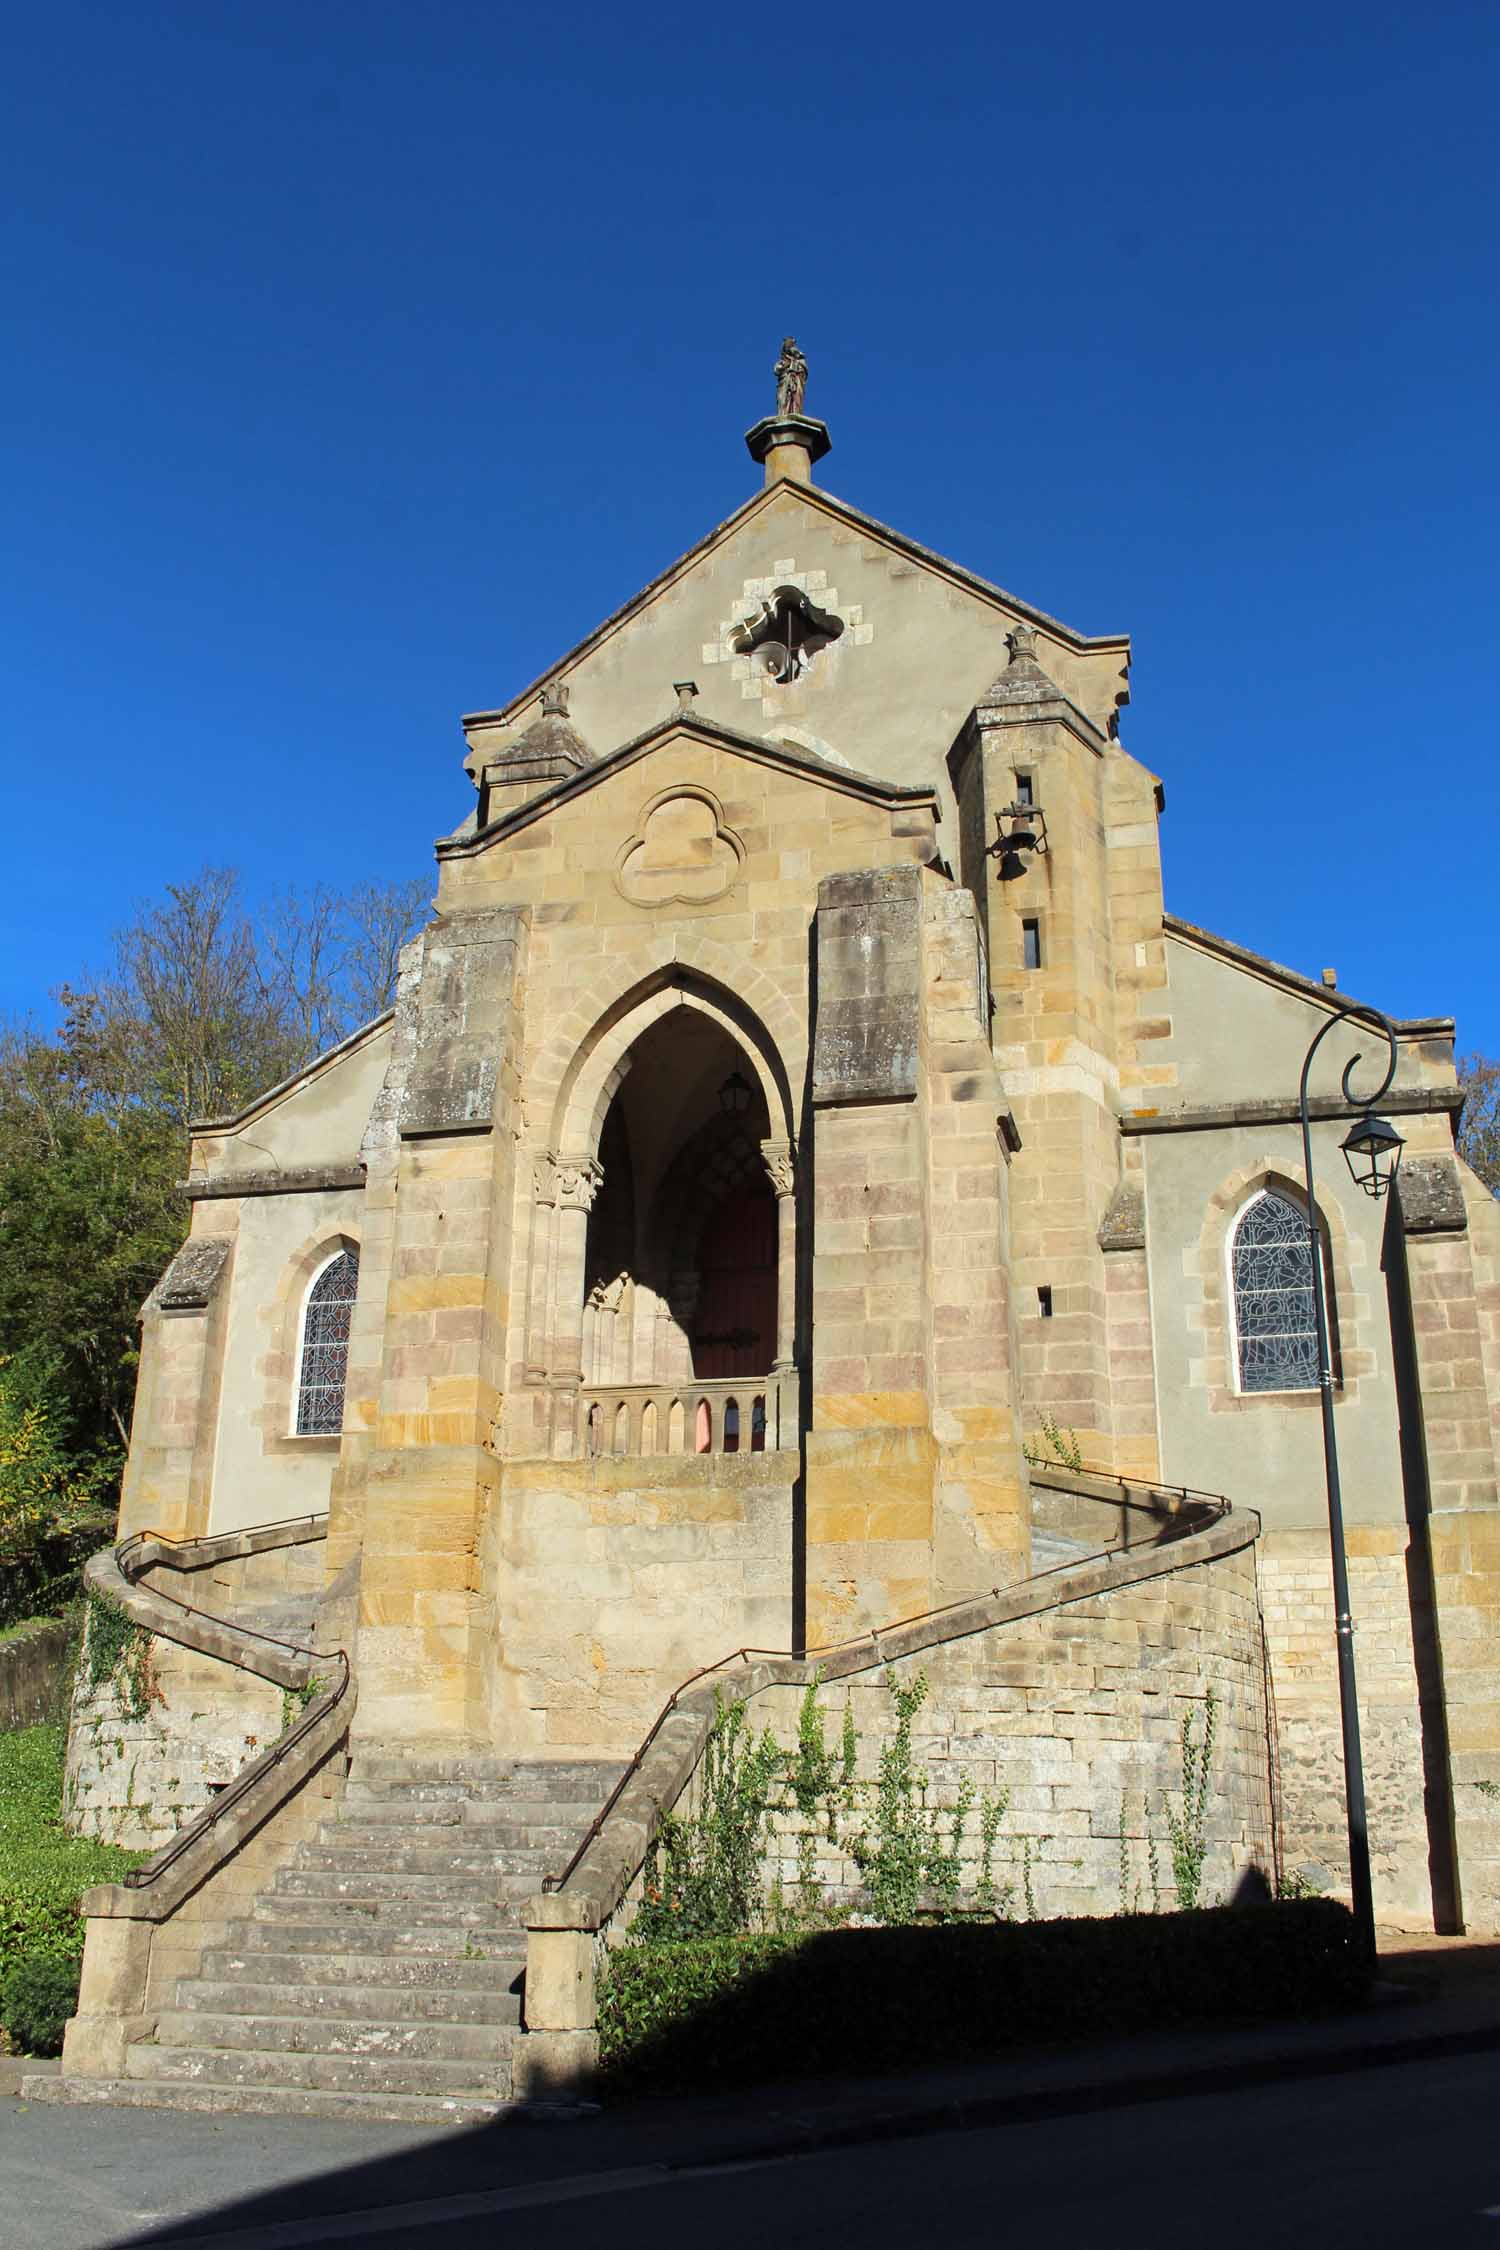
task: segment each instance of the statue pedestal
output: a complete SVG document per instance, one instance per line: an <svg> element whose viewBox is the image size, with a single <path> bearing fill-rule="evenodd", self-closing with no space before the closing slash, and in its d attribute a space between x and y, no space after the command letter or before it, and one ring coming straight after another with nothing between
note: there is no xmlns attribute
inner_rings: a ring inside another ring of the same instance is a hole
<svg viewBox="0 0 1500 2250"><path fill-rule="evenodd" d="M810 484L812 464L829 452L831 443L825 423L805 416L773 415L760 420L746 435L746 445L753 459L764 464L766 485L783 477Z"/></svg>

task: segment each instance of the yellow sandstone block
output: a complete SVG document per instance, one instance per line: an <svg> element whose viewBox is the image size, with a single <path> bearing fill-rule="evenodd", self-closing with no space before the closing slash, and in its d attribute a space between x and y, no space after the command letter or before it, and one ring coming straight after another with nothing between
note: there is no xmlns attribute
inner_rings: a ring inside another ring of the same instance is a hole
<svg viewBox="0 0 1500 2250"><path fill-rule="evenodd" d="M404 1275L392 1278L388 1301L390 1315L397 1316L446 1309L468 1309L484 1306L486 1282L483 1274Z"/></svg>
<svg viewBox="0 0 1500 2250"><path fill-rule="evenodd" d="M818 1430L858 1430L877 1426L898 1427L925 1427L929 1418L926 1395L918 1391L904 1392L869 1392L815 1395L813 1402L813 1429Z"/></svg>

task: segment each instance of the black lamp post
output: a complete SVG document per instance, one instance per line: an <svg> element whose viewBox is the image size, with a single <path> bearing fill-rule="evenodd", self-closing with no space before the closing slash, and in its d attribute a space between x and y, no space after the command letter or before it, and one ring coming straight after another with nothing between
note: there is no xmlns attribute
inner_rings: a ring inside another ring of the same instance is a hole
<svg viewBox="0 0 1500 2250"><path fill-rule="evenodd" d="M1352 1904L1359 1940L1371 1960L1375 1952L1375 1925L1346 1553L1333 1404L1330 1336L1313 1168L1308 1099L1310 1070L1320 1044L1335 1025L1352 1018L1372 1025L1386 1039L1389 1057L1384 1075L1368 1101L1380 1101L1392 1082L1398 1057L1395 1028L1380 1011L1333 999L1333 1011L1310 1043L1301 1072L1299 1101L1305 1173L1334 1598ZM1354 1182L1378 1200L1394 1182L1404 1141L1388 1121L1372 1114L1368 1107L1341 1144ZM1356 1052L1342 1072L1344 1100L1355 1102L1350 1080L1362 1056Z"/></svg>

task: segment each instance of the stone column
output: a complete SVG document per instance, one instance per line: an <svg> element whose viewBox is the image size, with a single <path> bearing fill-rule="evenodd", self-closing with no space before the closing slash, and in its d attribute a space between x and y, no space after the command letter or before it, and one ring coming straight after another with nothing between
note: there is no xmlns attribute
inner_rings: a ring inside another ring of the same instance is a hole
<svg viewBox="0 0 1500 2250"><path fill-rule="evenodd" d="M552 1379L557 1389L576 1392L582 1380L582 1325L588 1218L603 1178L603 1169L594 1158L559 1158L555 1173L556 1203L554 1274L551 1329L554 1341L551 1357ZM555 1428L554 1451L560 1455L573 1452L578 1439L565 1414Z"/></svg>
<svg viewBox="0 0 1500 2250"><path fill-rule="evenodd" d="M796 1202L796 1178L795 1155L790 1141L773 1139L761 1142L761 1154L778 1204L777 1328L774 1373L787 1375L795 1365Z"/></svg>
<svg viewBox="0 0 1500 2250"><path fill-rule="evenodd" d="M544 1381L548 1370L548 1310L551 1300L555 1242L556 1160L550 1153L540 1152L532 1159L533 1207L531 1233L525 1377L528 1382Z"/></svg>

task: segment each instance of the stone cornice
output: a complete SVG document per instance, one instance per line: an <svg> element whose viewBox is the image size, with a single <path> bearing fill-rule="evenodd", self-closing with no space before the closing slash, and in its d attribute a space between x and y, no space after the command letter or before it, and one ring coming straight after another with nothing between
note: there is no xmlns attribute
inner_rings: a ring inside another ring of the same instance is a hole
<svg viewBox="0 0 1500 2250"><path fill-rule="evenodd" d="M468 857L544 818L671 739L690 739L714 748L727 748L753 762L769 765L845 795L895 811L930 810L935 820L941 810L936 792L928 786L895 783L839 766L795 746L745 734L696 714L688 718L676 711L642 734L573 775L546 788L519 808L476 830L438 839L435 848L439 860Z"/></svg>
<svg viewBox="0 0 1500 2250"><path fill-rule="evenodd" d="M357 1162L321 1166L291 1167L278 1170L243 1170L190 1179L180 1189L192 1201L363 1189L365 1184L365 1167Z"/></svg>
<svg viewBox="0 0 1500 2250"><path fill-rule="evenodd" d="M1181 1132L1225 1130L1236 1128L1298 1123L1301 1115L1296 1100L1284 1098L1122 1113L1119 1123L1125 1137ZM1380 1101L1380 1111L1394 1115L1409 1114L1456 1113L1462 1106L1462 1093L1456 1088L1391 1089ZM1336 1097L1313 1097L1309 1103L1309 1117L1316 1122L1349 1120L1364 1114L1364 1105L1347 1103Z"/></svg>

